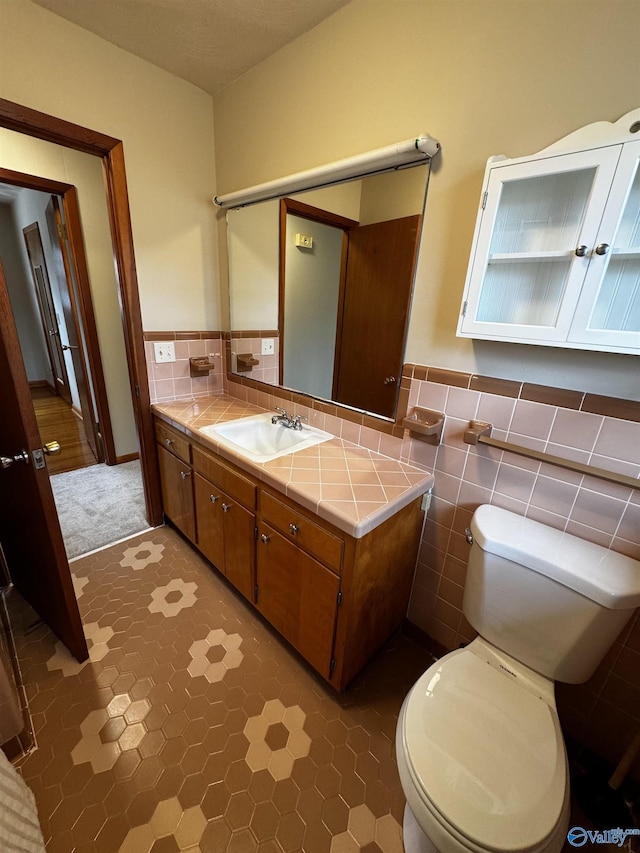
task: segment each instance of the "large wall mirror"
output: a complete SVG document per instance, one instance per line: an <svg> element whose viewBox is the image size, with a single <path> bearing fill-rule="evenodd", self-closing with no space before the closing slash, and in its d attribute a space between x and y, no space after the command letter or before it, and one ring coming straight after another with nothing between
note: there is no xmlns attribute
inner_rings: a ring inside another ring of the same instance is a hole
<svg viewBox="0 0 640 853"><path fill-rule="evenodd" d="M227 211L231 350L230 371L241 376L279 386L387 418L395 415L430 166L427 160L417 165Z"/></svg>

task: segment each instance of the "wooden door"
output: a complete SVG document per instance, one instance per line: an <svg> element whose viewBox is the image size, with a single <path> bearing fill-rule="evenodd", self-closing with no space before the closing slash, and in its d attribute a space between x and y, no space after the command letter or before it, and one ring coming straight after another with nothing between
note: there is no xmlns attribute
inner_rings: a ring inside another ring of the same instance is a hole
<svg viewBox="0 0 640 853"><path fill-rule="evenodd" d="M46 465L36 469L32 453L40 448L40 437L30 396L29 387L2 269L0 264L0 398L2 402L2 416L0 420L0 453L8 458L26 453L26 461L15 461L8 467L0 469L0 539L14 586L80 662L87 659L88 652Z"/></svg>
<svg viewBox="0 0 640 853"><path fill-rule="evenodd" d="M257 606L267 619L302 655L312 666L326 678L330 678L340 582L339 577L278 534L274 529L263 523L259 527L256 570L257 574L258 597Z"/></svg>
<svg viewBox="0 0 640 853"><path fill-rule="evenodd" d="M341 343L334 376L334 401L388 417L393 417L402 367L407 320L410 306L421 219L420 214L356 228L350 230L342 321L337 337Z"/></svg>
<svg viewBox="0 0 640 853"><path fill-rule="evenodd" d="M69 352L72 362L80 406L84 431L87 442L97 462L102 462L104 458L101 442L98 441L98 420L90 393L89 373L82 343L82 335L73 276L73 267L67 243L66 232L58 198L52 195L46 209L46 217L52 251L52 274L56 281L65 323L67 340L61 344L63 350Z"/></svg>
<svg viewBox="0 0 640 853"><path fill-rule="evenodd" d="M68 404L72 405L72 398L60 335L60 331L39 229L39 223L35 222L23 229L24 237L31 268L51 368L53 375L53 388Z"/></svg>

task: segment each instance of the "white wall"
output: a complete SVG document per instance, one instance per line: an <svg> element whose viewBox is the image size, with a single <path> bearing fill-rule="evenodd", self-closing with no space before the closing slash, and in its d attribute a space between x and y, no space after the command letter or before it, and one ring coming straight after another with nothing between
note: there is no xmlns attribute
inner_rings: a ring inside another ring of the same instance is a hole
<svg viewBox="0 0 640 853"><path fill-rule="evenodd" d="M211 199L215 192L212 100L206 93L25 0L0 0L0 96L123 140L144 330L217 329L220 325L215 214Z"/></svg>
<svg viewBox="0 0 640 853"><path fill-rule="evenodd" d="M398 141L426 131L440 140L442 149L431 175L409 334L407 361L630 398L640 398L637 359L628 356L458 339L455 333L485 164L490 155L521 156L536 152L579 127L598 120L613 120L639 105L638 3L634 0L619 0L605 7L599 0L354 0L335 15L245 75L215 97L217 193L228 192ZM255 136L246 128L260 128L260 156L255 156Z"/></svg>

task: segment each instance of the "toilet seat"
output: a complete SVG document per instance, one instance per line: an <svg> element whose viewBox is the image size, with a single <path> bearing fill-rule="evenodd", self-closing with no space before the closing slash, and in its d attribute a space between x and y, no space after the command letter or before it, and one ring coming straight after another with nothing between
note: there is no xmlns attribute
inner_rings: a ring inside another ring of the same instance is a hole
<svg viewBox="0 0 640 853"><path fill-rule="evenodd" d="M407 797L419 823L422 811L464 849L495 851L533 851L545 848L547 841L555 835L566 812L567 768L564 744L555 708L519 680L517 670L509 670L479 656L471 646L451 653L432 665L416 683L404 702L399 723L398 756L403 775L409 777L413 796Z"/></svg>

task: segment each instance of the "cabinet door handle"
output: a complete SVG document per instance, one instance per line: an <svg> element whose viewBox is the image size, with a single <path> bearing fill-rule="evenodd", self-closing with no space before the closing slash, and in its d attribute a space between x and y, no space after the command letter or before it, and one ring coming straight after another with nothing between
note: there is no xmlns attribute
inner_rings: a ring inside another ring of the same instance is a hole
<svg viewBox="0 0 640 853"><path fill-rule="evenodd" d="M232 507L232 505L223 502L222 505L223 512L227 513Z"/></svg>
<svg viewBox="0 0 640 853"><path fill-rule="evenodd" d="M584 257L587 255L588 251L588 247L585 245L579 245L575 250L575 255L579 257Z"/></svg>
<svg viewBox="0 0 640 853"><path fill-rule="evenodd" d="M595 251L597 255L606 255L609 251L610 246L606 243L601 243L596 247Z"/></svg>
<svg viewBox="0 0 640 853"><path fill-rule="evenodd" d="M165 440L165 444L167 447L171 446L173 442L170 438L166 438Z"/></svg>
<svg viewBox="0 0 640 853"><path fill-rule="evenodd" d="M189 471L182 471L181 470L180 475L183 480L190 476L191 472Z"/></svg>
<svg viewBox="0 0 640 853"><path fill-rule="evenodd" d="M267 544L269 541L271 537L269 535L265 534L261 534L260 539L263 544Z"/></svg>
<svg viewBox="0 0 640 853"><path fill-rule="evenodd" d="M210 494L210 501L211 503L215 503L219 500L220 496L216 496L212 494Z"/></svg>
<svg viewBox="0 0 640 853"><path fill-rule="evenodd" d="M293 523L290 523L289 526L290 533L295 536L299 531L299 527Z"/></svg>
<svg viewBox="0 0 640 853"><path fill-rule="evenodd" d="M396 378L393 376L389 376L384 379L383 384L388 385L392 384L396 382Z"/></svg>

